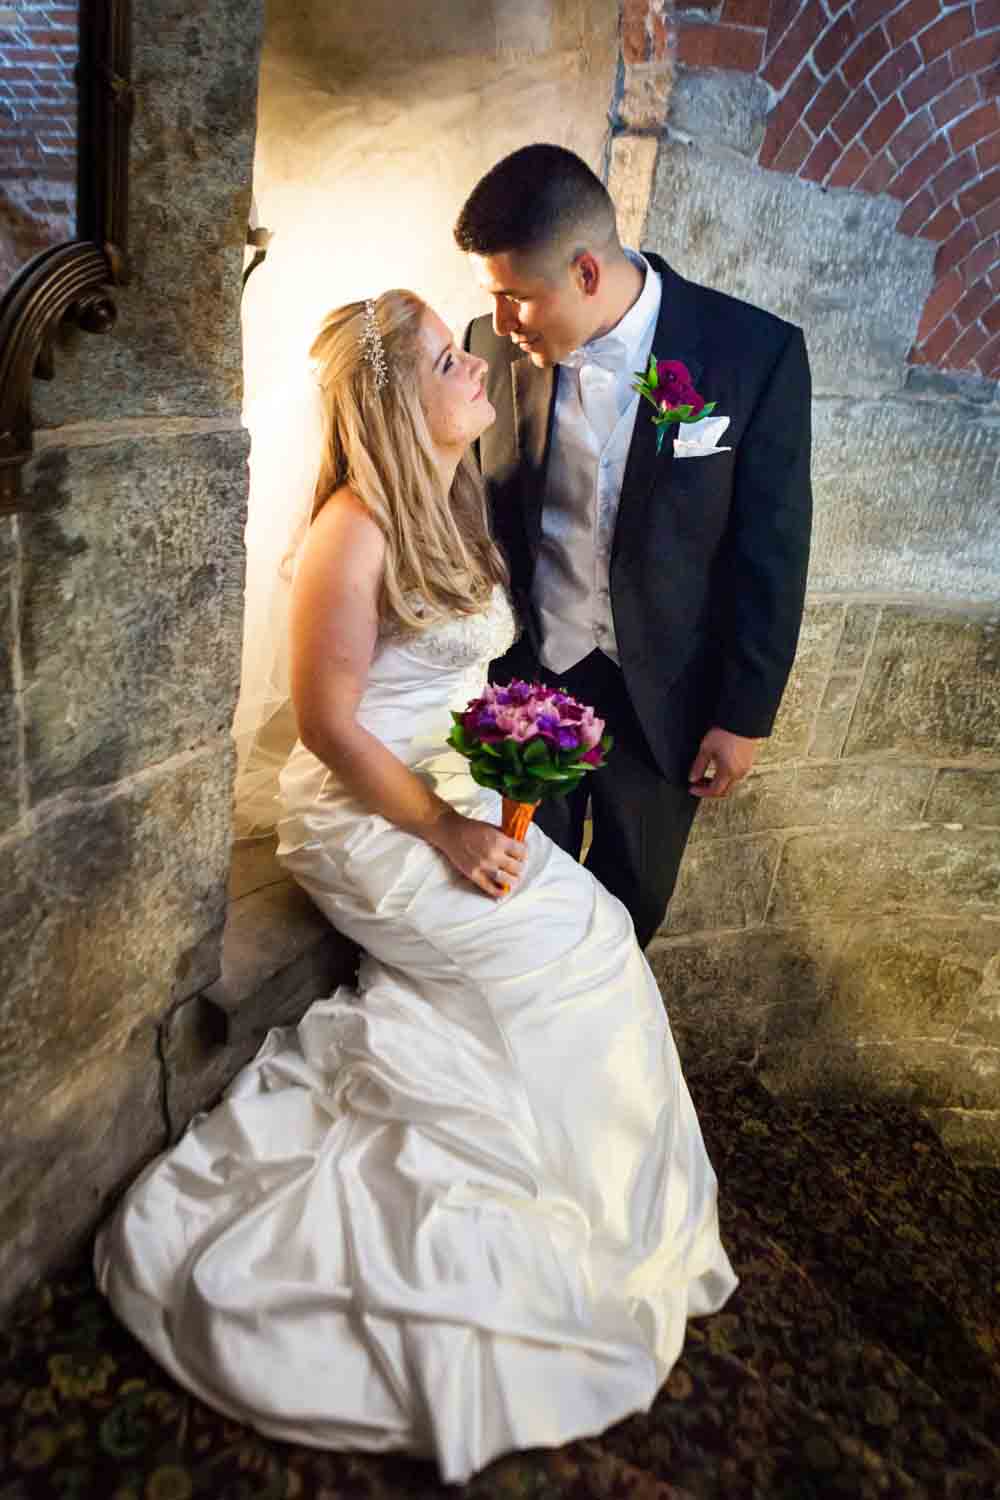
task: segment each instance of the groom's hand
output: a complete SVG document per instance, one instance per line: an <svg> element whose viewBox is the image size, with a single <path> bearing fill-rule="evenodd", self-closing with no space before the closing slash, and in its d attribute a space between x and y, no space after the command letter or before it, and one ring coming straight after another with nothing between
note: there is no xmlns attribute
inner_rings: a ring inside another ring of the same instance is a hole
<svg viewBox="0 0 1000 1500"><path fill-rule="evenodd" d="M690 790L696 797L721 798L726 796L733 785L747 775L752 766L757 744L756 740L735 734L718 727L713 727L704 736L689 773Z"/></svg>

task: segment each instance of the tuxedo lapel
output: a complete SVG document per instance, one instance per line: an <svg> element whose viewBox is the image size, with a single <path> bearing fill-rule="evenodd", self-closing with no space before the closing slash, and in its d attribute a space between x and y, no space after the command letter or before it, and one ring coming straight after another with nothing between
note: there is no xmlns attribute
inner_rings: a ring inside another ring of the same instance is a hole
<svg viewBox="0 0 1000 1500"><path fill-rule="evenodd" d="M677 429L674 425L667 429L659 455L652 407L641 396L623 480L613 546L613 557L626 538L640 531L646 502L655 481L668 482L673 459L673 440ZM686 365L695 386L703 368L700 338L693 288L656 255L644 251L651 265L661 276L661 301L651 352L659 359L679 360Z"/></svg>
<svg viewBox="0 0 1000 1500"><path fill-rule="evenodd" d="M554 401L555 373L553 368L539 368L526 356L512 362L511 371L513 386L515 439L523 482L523 506L528 538L533 551L537 549L540 538L545 475Z"/></svg>

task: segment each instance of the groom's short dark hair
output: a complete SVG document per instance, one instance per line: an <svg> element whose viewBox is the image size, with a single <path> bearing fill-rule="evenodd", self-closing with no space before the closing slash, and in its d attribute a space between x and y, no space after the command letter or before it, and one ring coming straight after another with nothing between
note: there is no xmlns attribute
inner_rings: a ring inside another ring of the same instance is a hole
<svg viewBox="0 0 1000 1500"><path fill-rule="evenodd" d="M613 202L599 178L581 158L565 148L549 144L535 144L520 149L502 159L475 186L461 210L454 229L455 240L463 252L487 256L512 251L532 252L544 249L575 235L603 245L617 236Z"/></svg>

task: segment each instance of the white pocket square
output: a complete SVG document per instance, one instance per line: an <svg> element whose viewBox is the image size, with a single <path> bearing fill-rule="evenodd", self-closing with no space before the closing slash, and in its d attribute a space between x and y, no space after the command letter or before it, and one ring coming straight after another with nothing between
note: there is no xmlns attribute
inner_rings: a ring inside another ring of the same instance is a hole
<svg viewBox="0 0 1000 1500"><path fill-rule="evenodd" d="M681 424L679 434L674 440L673 450L675 458L697 458L732 450L729 446L718 446L718 440L725 434L731 419L726 416L709 416L692 423Z"/></svg>

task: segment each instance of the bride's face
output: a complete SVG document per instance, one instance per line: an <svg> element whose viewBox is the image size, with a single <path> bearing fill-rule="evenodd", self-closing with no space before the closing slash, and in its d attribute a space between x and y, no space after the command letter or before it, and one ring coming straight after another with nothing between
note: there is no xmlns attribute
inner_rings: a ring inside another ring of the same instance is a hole
<svg viewBox="0 0 1000 1500"><path fill-rule="evenodd" d="M421 321L418 362L420 398L432 440L441 453L464 451L495 419L495 411L485 394L486 362L456 345L447 326L432 310L427 309Z"/></svg>

